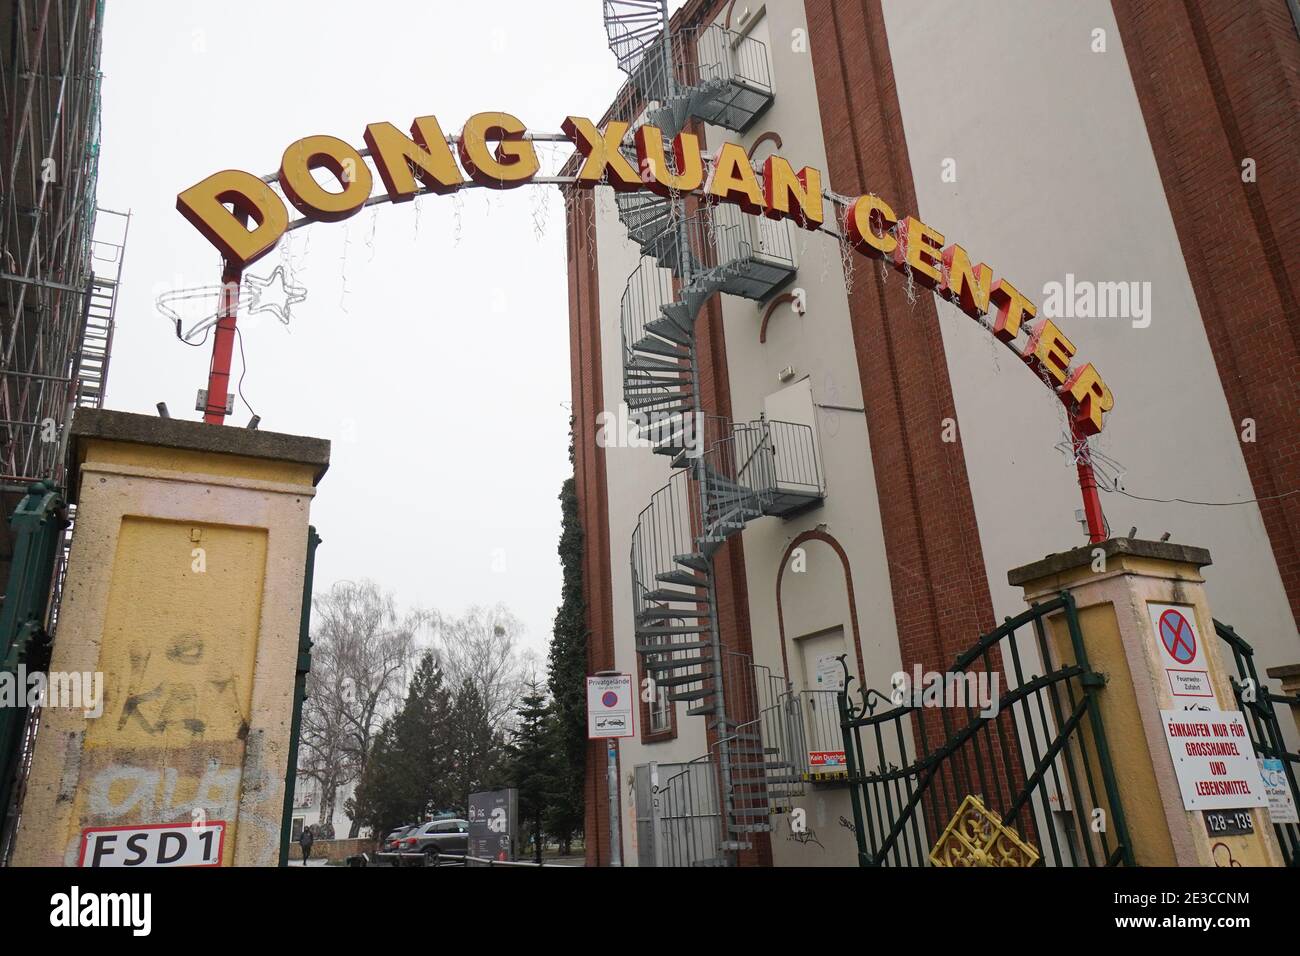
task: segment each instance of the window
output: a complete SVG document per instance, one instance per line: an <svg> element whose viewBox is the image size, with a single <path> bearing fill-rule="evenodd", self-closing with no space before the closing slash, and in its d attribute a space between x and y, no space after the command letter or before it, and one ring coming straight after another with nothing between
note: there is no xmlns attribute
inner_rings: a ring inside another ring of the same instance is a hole
<svg viewBox="0 0 1300 956"><path fill-rule="evenodd" d="M654 686L655 690L654 700L650 703L650 733L664 733L672 730L673 702L668 699L669 689L655 680Z"/></svg>
<svg viewBox="0 0 1300 956"><path fill-rule="evenodd" d="M667 685L661 682L669 677L671 672L651 669L672 659L672 653L667 651L662 653L645 653L638 656L638 672L640 676L639 696L639 733L643 742L654 742L658 740L670 739L676 736L674 702L668 698L673 688L671 682ZM667 647L667 638L655 642ZM653 688L653 694L648 692Z"/></svg>

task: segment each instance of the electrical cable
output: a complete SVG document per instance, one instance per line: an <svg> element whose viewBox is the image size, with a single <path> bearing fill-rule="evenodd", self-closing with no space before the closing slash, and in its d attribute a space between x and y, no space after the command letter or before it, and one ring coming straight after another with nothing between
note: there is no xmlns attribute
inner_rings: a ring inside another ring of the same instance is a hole
<svg viewBox="0 0 1300 956"><path fill-rule="evenodd" d="M239 347L241 359L241 374L237 383L237 392L240 398L248 409L251 415L256 417L257 413L252 408L242 391L242 383L247 370L246 362L242 340L242 331L237 325L235 329L237 336L237 340Z"/></svg>
<svg viewBox="0 0 1300 956"><path fill-rule="evenodd" d="M1211 502L1177 498L1162 499L1142 496L1133 494L1118 488L1103 488L1104 491L1118 493L1139 500L1158 503L1182 503L1203 506L1229 506L1249 504L1283 499L1300 494L1300 489L1295 490L1278 495L1224 502Z"/></svg>
<svg viewBox="0 0 1300 956"><path fill-rule="evenodd" d="M194 347L198 348L204 346L207 340L213 326L208 326L204 332L204 338L197 343L186 340L182 335L179 323L178 322L176 329L177 338L184 344L190 347Z"/></svg>

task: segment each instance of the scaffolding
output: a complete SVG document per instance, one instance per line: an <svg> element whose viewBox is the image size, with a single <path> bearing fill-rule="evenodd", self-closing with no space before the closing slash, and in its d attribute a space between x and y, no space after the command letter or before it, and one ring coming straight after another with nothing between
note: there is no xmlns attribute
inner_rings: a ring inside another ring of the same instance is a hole
<svg viewBox="0 0 1300 956"><path fill-rule="evenodd" d="M105 385L116 295L129 215L119 214L103 217L111 222L112 236L96 237L96 194L99 148L103 0L0 0L0 103L4 109L0 146L0 484L7 499L38 478L64 483L66 425L76 405L99 405Z"/></svg>

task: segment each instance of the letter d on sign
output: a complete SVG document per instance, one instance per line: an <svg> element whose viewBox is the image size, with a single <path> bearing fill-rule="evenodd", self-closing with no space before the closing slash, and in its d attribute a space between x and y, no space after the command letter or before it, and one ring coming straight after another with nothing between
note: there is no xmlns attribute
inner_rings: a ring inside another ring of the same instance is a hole
<svg viewBox="0 0 1300 956"><path fill-rule="evenodd" d="M265 182L249 173L237 170L225 170L214 174L177 195L177 209L232 264L243 267L270 251L287 228L288 216L284 204ZM248 218L256 222L256 228L249 230L244 223ZM234 207L233 212L225 207L228 202Z"/></svg>

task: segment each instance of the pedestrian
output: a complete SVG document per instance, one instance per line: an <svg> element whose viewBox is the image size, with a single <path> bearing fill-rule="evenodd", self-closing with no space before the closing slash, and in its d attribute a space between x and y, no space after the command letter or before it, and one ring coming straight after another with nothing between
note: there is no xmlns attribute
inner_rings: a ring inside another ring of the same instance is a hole
<svg viewBox="0 0 1300 956"><path fill-rule="evenodd" d="M302 851L302 855L304 866L306 866L309 859L314 838L311 826L305 826L302 831L299 840Z"/></svg>

